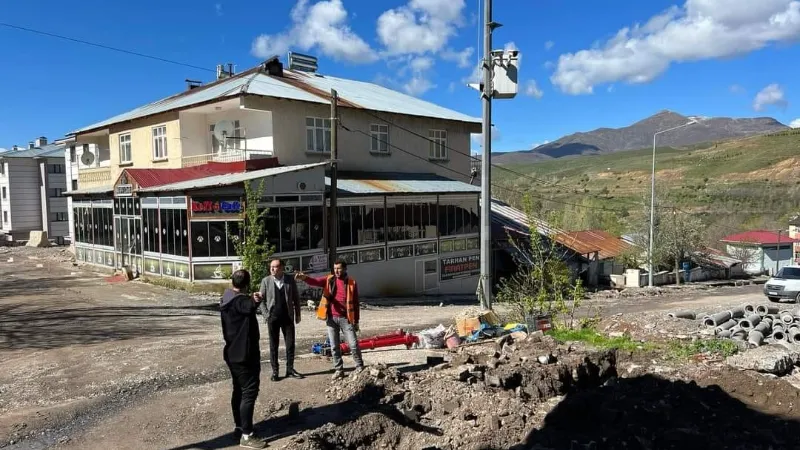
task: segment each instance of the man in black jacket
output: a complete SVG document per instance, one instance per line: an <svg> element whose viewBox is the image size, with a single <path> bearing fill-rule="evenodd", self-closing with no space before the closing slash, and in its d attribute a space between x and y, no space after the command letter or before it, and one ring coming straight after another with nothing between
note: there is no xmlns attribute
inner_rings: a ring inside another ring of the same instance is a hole
<svg viewBox="0 0 800 450"><path fill-rule="evenodd" d="M225 290L220 305L222 327L225 343L223 357L232 375L233 389L231 405L237 432L241 432L240 447L262 449L267 445L265 440L254 435L253 418L255 403L259 391L260 379L260 350L259 345L260 335L255 311L262 297L257 293L251 297L247 292L250 282L250 274L245 270L238 270L232 274L232 288Z"/></svg>

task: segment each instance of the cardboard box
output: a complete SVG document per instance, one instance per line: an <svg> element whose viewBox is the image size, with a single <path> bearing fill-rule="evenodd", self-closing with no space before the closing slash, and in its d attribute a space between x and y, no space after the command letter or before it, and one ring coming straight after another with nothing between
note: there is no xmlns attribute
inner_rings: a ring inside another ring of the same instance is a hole
<svg viewBox="0 0 800 450"><path fill-rule="evenodd" d="M481 329L481 324L485 324L492 327L500 326L500 321L497 315L492 311L485 311L475 317L471 317L458 320L456 324L457 332L460 337L470 336L475 331Z"/></svg>

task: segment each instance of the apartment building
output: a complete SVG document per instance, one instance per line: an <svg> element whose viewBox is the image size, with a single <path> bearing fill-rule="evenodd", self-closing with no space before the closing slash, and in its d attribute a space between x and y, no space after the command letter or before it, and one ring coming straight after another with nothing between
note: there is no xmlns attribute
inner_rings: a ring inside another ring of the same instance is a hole
<svg viewBox="0 0 800 450"><path fill-rule="evenodd" d="M219 68L217 80L203 85L192 83L182 92L72 132L69 156L77 168L77 189L71 190L76 254L78 260L113 267L129 266L139 273L198 282L223 281L240 263L229 237L238 233L243 216L242 198L244 183L266 186L261 207L268 209L267 230L269 240L290 271L326 272L327 218L331 183L328 177L332 134L331 89L338 93L338 224L336 233L338 256L350 262L350 272L360 280L363 295L404 295L426 293L475 293L479 264L479 188L469 184L471 172L470 134L481 132L480 120L371 83L332 77L273 58L236 75Z"/></svg>
<svg viewBox="0 0 800 450"><path fill-rule="evenodd" d="M69 237L68 200L64 195L66 187L64 152L64 144L59 142L48 144L46 137L41 137L29 143L27 148L14 147L10 150L0 153L0 239L7 241L27 240L31 231L46 231L50 239L61 245Z"/></svg>

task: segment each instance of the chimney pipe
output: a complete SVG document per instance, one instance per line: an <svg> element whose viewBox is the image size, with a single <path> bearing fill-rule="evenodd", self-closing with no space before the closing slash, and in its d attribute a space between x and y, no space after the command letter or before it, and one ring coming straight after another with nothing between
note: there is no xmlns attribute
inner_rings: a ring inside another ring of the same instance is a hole
<svg viewBox="0 0 800 450"><path fill-rule="evenodd" d="M229 76L233 76L233 65L232 63L228 63L228 74Z"/></svg>
<svg viewBox="0 0 800 450"><path fill-rule="evenodd" d="M217 76L217 80L221 80L223 77L224 73L224 69L222 64L218 64L216 67Z"/></svg>
<svg viewBox="0 0 800 450"><path fill-rule="evenodd" d="M34 141L30 141L28 145L29 150L34 148Z"/></svg>
<svg viewBox="0 0 800 450"><path fill-rule="evenodd" d="M46 137L42 136L40 136L40 137L36 139L35 144L36 147L42 147L46 145L47 145L48 142Z"/></svg>
<svg viewBox="0 0 800 450"><path fill-rule="evenodd" d="M13 145L12 147L12 151L17 151L19 149L18 145Z"/></svg>

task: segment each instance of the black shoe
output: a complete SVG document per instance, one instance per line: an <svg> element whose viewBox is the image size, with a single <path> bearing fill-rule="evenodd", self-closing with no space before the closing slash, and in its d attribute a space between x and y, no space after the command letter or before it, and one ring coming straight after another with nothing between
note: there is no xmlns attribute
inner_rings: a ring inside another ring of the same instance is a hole
<svg viewBox="0 0 800 450"><path fill-rule="evenodd" d="M286 373L286 377L289 378L289 377L297 379L304 379L304 376L295 370L293 369L288 369Z"/></svg>
<svg viewBox="0 0 800 450"><path fill-rule="evenodd" d="M277 372L273 372L271 376L271 381L276 382L280 380L279 376Z"/></svg>

